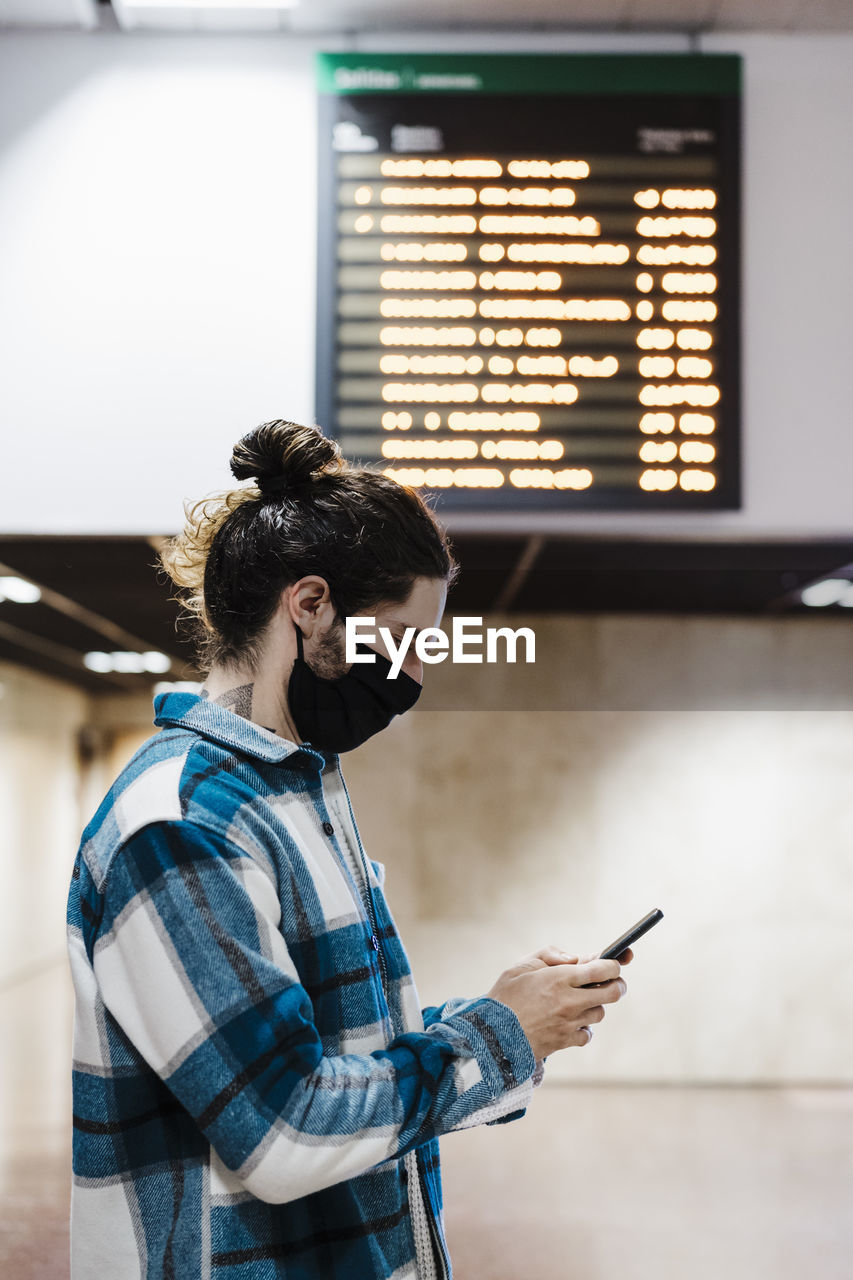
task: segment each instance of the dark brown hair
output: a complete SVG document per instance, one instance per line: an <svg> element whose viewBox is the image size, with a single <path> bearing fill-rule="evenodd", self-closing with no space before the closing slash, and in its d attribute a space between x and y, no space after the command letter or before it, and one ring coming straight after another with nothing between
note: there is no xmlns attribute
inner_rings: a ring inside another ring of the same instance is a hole
<svg viewBox="0 0 853 1280"><path fill-rule="evenodd" d="M160 554L161 564L180 590L179 598L193 621L201 669L234 661L256 662L259 638L277 608L282 589L306 575L317 574L327 582L335 609L342 618L380 604L405 601L417 577L443 578L450 586L458 571L445 532L420 494L373 469L348 465L335 442L322 435L318 429L276 419L259 426L236 443L230 469L237 480L253 479L255 484L219 493L187 506L185 530L166 544Z"/></svg>

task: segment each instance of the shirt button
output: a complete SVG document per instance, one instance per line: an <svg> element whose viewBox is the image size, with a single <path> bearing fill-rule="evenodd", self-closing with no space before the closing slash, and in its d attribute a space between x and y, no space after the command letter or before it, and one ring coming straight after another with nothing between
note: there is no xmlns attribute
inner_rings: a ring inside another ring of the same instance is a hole
<svg viewBox="0 0 853 1280"><path fill-rule="evenodd" d="M328 821L324 821L322 825L323 832L328 836L332 836L334 832L334 828L332 823Z"/></svg>

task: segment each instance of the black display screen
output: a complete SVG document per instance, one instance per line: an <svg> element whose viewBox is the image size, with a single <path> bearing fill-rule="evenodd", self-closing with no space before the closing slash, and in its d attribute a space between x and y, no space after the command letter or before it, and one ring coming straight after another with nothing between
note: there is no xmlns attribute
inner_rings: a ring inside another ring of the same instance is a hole
<svg viewBox="0 0 853 1280"><path fill-rule="evenodd" d="M320 55L320 214L317 391L317 419L351 457L380 466L395 478L438 495L439 504L457 509L728 509L739 505L739 199L740 59L727 56L479 56L457 55Z"/></svg>

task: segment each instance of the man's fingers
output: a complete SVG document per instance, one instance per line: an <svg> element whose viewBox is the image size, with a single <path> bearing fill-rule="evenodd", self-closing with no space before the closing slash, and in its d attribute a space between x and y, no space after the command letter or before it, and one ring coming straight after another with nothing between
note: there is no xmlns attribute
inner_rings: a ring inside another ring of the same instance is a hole
<svg viewBox="0 0 853 1280"><path fill-rule="evenodd" d="M625 981L620 978L610 982L606 983L599 987L595 991L595 999L600 1004L613 1003L621 999L626 992L627 988Z"/></svg>
<svg viewBox="0 0 853 1280"><path fill-rule="evenodd" d="M569 953L555 945L550 945L541 949L536 953L536 957L548 965L569 964L578 964L578 955Z"/></svg>
<svg viewBox="0 0 853 1280"><path fill-rule="evenodd" d="M578 956L566 952L555 945L548 945L518 961L505 973L512 974L519 974L539 970L545 967L567 964L577 964Z"/></svg>
<svg viewBox="0 0 853 1280"><path fill-rule="evenodd" d="M620 973L620 964L614 960L603 960L598 957L586 963L579 963L568 976L572 985L580 987L600 983L610 982L618 978Z"/></svg>

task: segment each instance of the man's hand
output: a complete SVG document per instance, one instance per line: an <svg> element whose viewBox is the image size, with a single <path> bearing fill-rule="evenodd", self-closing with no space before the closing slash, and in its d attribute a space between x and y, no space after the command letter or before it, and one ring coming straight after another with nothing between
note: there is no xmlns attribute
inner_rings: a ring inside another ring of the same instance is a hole
<svg viewBox="0 0 853 1280"><path fill-rule="evenodd" d="M591 1024L599 1022L605 1017L604 1005L619 1000L626 992L626 983L620 976L621 966L631 961L633 954L629 949L622 955L621 962L590 956L582 958L565 952L555 946L548 946L504 971L487 994L512 1008L519 1020L536 1058L541 1059L562 1048L587 1045L593 1034ZM583 989L590 983L601 984L591 990Z"/></svg>

